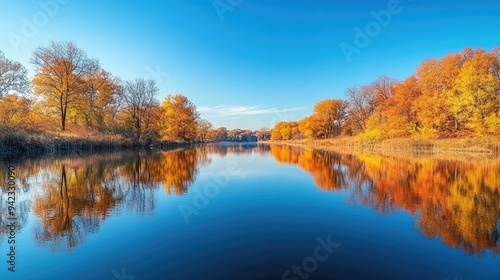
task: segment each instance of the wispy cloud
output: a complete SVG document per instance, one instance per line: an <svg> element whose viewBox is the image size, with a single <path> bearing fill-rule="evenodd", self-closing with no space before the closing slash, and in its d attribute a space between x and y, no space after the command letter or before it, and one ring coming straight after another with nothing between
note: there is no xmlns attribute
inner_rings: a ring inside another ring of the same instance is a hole
<svg viewBox="0 0 500 280"><path fill-rule="evenodd" d="M198 110L201 113L206 114L226 116L239 116L260 115L277 114L286 112L302 110L304 107L288 108L279 109L281 108L264 108L260 105L250 106L240 106L222 105L219 106L211 107L205 106L199 107Z"/></svg>

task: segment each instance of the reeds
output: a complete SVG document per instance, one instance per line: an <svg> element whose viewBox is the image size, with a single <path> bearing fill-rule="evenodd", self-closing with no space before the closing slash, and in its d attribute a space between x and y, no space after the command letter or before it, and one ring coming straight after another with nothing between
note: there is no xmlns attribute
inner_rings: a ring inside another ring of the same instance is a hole
<svg viewBox="0 0 500 280"><path fill-rule="evenodd" d="M189 143L177 141L152 140L137 142L125 138L119 135L90 132L83 135L76 135L68 133L60 133L56 134L46 133L30 133L23 131L17 131L5 129L0 129L0 157L8 157L31 156L59 153L72 152L91 152L108 151L146 148L167 149L184 146Z"/></svg>
<svg viewBox="0 0 500 280"><path fill-rule="evenodd" d="M386 150L393 151L420 152L424 153L429 152L438 153L447 152L472 153L479 153L498 154L500 150L500 137L486 136L484 137L450 138L444 139L426 139L407 137L409 138L394 138L379 140L368 140L355 137L342 137L329 139L313 140L267 141L271 143L290 144L309 147L326 148L339 148L357 151L370 151L377 150L382 151Z"/></svg>

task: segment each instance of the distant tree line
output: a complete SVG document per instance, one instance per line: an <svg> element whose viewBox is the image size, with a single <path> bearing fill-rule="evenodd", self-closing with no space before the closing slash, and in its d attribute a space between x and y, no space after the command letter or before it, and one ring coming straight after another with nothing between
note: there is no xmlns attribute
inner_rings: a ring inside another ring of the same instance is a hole
<svg viewBox="0 0 500 280"><path fill-rule="evenodd" d="M347 100L329 99L318 102L315 106L313 114L297 122L280 122L271 130L272 140L315 139L323 139L347 135L355 135L368 139L416 136L428 138L449 138L473 135L500 135L500 48L496 47L490 52L480 49L466 48L460 52L446 55L443 59L428 59L421 63L416 69L414 74L402 81L385 76L381 76L371 84L351 87L346 90Z"/></svg>

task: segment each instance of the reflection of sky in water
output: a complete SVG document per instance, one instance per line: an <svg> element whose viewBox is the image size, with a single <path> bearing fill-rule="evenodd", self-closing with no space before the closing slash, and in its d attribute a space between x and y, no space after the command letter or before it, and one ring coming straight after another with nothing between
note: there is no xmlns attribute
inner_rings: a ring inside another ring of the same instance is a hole
<svg viewBox="0 0 500 280"><path fill-rule="evenodd" d="M500 235L500 218L497 222L496 229L497 227L497 235ZM500 237L497 241L497 246L499 246L500 248Z"/></svg>

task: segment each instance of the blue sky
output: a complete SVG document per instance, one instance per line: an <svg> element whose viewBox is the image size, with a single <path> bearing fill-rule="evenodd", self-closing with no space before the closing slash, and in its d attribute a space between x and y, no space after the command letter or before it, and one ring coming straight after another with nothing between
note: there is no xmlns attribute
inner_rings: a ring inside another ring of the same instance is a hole
<svg viewBox="0 0 500 280"><path fill-rule="evenodd" d="M372 0L331 1L323 0L229 0L98 1L62 0L16 1L0 0L0 48L8 58L19 61L31 70L29 59L34 49L53 40L72 40L92 57L98 58L103 68L124 80L150 76L156 80L160 89L160 102L168 94L180 93L186 96L196 105L202 116L218 127L258 129L262 127L271 127L279 120L298 120L312 113L314 103L327 98L344 98L345 89L355 84L367 84L381 75L402 79L412 74L415 67L424 59L443 56L449 52L457 52L467 46L490 49L500 45L500 2L495 0L455 1L401 0L380 1ZM355 40L357 27L365 33L368 26L369 41ZM347 58L340 47L343 42L358 50ZM390 14L382 23L376 23L374 13Z"/></svg>

